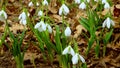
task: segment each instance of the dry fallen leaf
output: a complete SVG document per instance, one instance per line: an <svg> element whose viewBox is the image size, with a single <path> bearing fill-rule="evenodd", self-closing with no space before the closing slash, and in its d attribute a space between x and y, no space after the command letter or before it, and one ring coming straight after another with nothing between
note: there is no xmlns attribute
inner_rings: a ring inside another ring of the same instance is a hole
<svg viewBox="0 0 120 68"><path fill-rule="evenodd" d="M28 52L26 52L24 56L24 61L30 60L31 61L37 58L40 58L41 57L40 54Z"/></svg>
<svg viewBox="0 0 120 68"><path fill-rule="evenodd" d="M78 25L76 28L76 31L74 35L74 38L77 38L82 32L82 30L86 31L87 33L87 31L82 25Z"/></svg>
<svg viewBox="0 0 120 68"><path fill-rule="evenodd" d="M14 34L16 34L18 30L24 30L24 26L20 24L16 23L17 24L13 24L11 28L10 26L10 31L13 31Z"/></svg>

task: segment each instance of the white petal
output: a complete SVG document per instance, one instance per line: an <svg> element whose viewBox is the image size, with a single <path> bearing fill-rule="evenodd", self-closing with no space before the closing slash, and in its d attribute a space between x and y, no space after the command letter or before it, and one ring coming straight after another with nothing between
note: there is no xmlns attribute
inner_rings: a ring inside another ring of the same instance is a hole
<svg viewBox="0 0 120 68"><path fill-rule="evenodd" d="M80 60L83 62L81 63L85 63L85 59L80 55L79 54Z"/></svg>
<svg viewBox="0 0 120 68"><path fill-rule="evenodd" d="M79 9L86 9L86 5L83 1L79 6Z"/></svg>
<svg viewBox="0 0 120 68"><path fill-rule="evenodd" d="M70 53L73 57L75 54L75 53L72 47L70 47Z"/></svg>
<svg viewBox="0 0 120 68"><path fill-rule="evenodd" d="M48 5L48 4L47 0L44 0L43 3L43 5Z"/></svg>
<svg viewBox="0 0 120 68"><path fill-rule="evenodd" d="M50 25L48 23L47 26L49 33L52 33L52 29Z"/></svg>
<svg viewBox="0 0 120 68"><path fill-rule="evenodd" d="M23 12L19 15L19 19L21 19L25 20L26 19L26 15L25 12Z"/></svg>
<svg viewBox="0 0 120 68"><path fill-rule="evenodd" d="M40 27L40 23L37 23L34 28L36 29Z"/></svg>
<svg viewBox="0 0 120 68"><path fill-rule="evenodd" d="M1 16L0 17L0 21L5 22L5 18Z"/></svg>
<svg viewBox="0 0 120 68"><path fill-rule="evenodd" d="M62 15L62 8L63 10L62 5L59 10L59 15Z"/></svg>
<svg viewBox="0 0 120 68"><path fill-rule="evenodd" d="M27 24L27 21L22 19L20 20L20 24L25 25Z"/></svg>
<svg viewBox="0 0 120 68"><path fill-rule="evenodd" d="M109 9L110 7L109 3L107 3L109 2L105 3L104 7L105 9Z"/></svg>
<svg viewBox="0 0 120 68"><path fill-rule="evenodd" d="M77 52L72 58L72 62L73 64L77 64L78 62L78 58L79 60Z"/></svg>
<svg viewBox="0 0 120 68"><path fill-rule="evenodd" d="M104 4L108 2L106 0L102 0L102 4Z"/></svg>
<svg viewBox="0 0 120 68"><path fill-rule="evenodd" d="M65 48L62 53L63 55L67 54L71 54L73 57L75 54L75 53L72 47L70 46L69 46Z"/></svg>
<svg viewBox="0 0 120 68"><path fill-rule="evenodd" d="M105 20L102 25L103 29L106 25L108 24L106 24L107 20Z"/></svg>
<svg viewBox="0 0 120 68"><path fill-rule="evenodd" d="M4 14L5 19L7 19L7 15L5 11L3 10L2 9L3 16Z"/></svg>
<svg viewBox="0 0 120 68"><path fill-rule="evenodd" d="M33 6L32 0L31 2L29 2L28 6L31 7Z"/></svg>
<svg viewBox="0 0 120 68"><path fill-rule="evenodd" d="M3 10L1 10L0 13L1 22L3 19L3 22L6 18L7 20L7 13Z"/></svg>
<svg viewBox="0 0 120 68"><path fill-rule="evenodd" d="M69 46L67 47L63 50L62 55L64 55L68 54L69 50Z"/></svg>
<svg viewBox="0 0 120 68"><path fill-rule="evenodd" d="M46 23L45 25L44 21L40 21L40 26L44 32L46 29Z"/></svg>
<svg viewBox="0 0 120 68"><path fill-rule="evenodd" d="M36 6L39 6L39 3L37 1Z"/></svg>
<svg viewBox="0 0 120 68"><path fill-rule="evenodd" d="M63 10L64 10L64 12L63 13L66 15L69 13L69 8L65 4L63 4ZM65 12L65 13L64 12Z"/></svg>
<svg viewBox="0 0 120 68"><path fill-rule="evenodd" d="M44 13L40 10L38 13L38 16L42 16L43 14Z"/></svg>
<svg viewBox="0 0 120 68"><path fill-rule="evenodd" d="M25 25L27 24L27 21L25 20L23 20L22 24Z"/></svg>
<svg viewBox="0 0 120 68"><path fill-rule="evenodd" d="M40 26L38 29L39 33L40 32L44 31Z"/></svg>
<svg viewBox="0 0 120 68"><path fill-rule="evenodd" d="M107 18L107 23L106 21L107 25L108 30L110 28L110 24L111 22L110 18Z"/></svg>
<svg viewBox="0 0 120 68"><path fill-rule="evenodd" d="M71 35L71 31L70 27L68 27L66 28L64 34L65 32L65 36L70 36Z"/></svg>
<svg viewBox="0 0 120 68"><path fill-rule="evenodd" d="M79 4L81 0L75 0L75 3Z"/></svg>

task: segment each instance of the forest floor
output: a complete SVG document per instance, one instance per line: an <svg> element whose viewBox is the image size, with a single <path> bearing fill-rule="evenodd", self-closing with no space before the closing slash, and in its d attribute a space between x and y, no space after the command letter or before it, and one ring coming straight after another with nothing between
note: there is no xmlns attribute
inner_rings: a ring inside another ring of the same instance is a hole
<svg viewBox="0 0 120 68"><path fill-rule="evenodd" d="M106 54L103 58L102 55L102 46L100 49L100 53L99 58L96 58L95 55L94 48L91 49L90 52L87 57L85 57L85 59L87 63L87 67L90 68L120 68L120 6L120 1L118 0L114 0L116 1L113 1L114 6L119 6L117 7L118 11L112 11L114 15L114 13L118 12L117 16L114 16L113 14L115 24L113 33L109 43L107 45ZM42 59L41 53L39 49L33 42L37 41L36 40L34 36L33 37L33 32L29 30L27 30L23 43L23 45L26 45L29 41L29 45L26 51L24 59L24 67L27 68L34 68L34 66L32 62L33 57L35 62L36 68L60 68L57 60L54 60L52 64L48 61L44 62L43 57ZM78 20L80 16L86 17L86 14L84 10L81 10L77 8L72 8L67 16L66 20L68 21L71 26L72 32L72 36L77 39L78 44L80 53L81 55L85 56L85 53L87 47L87 43L86 39L82 36L81 31L86 31L83 26L82 27L78 21ZM22 32L24 30L24 26L20 24L19 23L18 17L21 12L22 7L21 6L19 2L19 0L8 0L8 3L6 7L6 11L8 15L8 20L7 20L9 24L10 28L11 31L15 34ZM3 44L1 48L0 46L0 68L16 68L16 65L12 55L9 49ZM49 7L48 8L48 12L50 17L54 20L56 24L59 24L62 20L62 18L58 15L58 11L60 6L60 4L56 2L58 0L52 0ZM2 22L0 22L0 38L4 32L4 23ZM25 5L27 6L30 1L28 0L22 0L23 5ZM34 8L29 8L29 11L32 15L34 12ZM10 41L10 37L9 39L8 35L5 41L11 44L9 41ZM102 14L104 15L105 11L103 10ZM69 4L71 1L72 0L68 0ZM78 14L73 13L75 12L78 12ZM111 8L114 10L114 7ZM0 8L2 7L1 5ZM57 5L59 6L56 6Z"/></svg>

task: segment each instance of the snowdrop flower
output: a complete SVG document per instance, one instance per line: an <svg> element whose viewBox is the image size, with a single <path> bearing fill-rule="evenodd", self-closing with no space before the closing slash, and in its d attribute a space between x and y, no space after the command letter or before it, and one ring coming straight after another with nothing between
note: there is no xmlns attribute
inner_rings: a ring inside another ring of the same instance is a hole
<svg viewBox="0 0 120 68"><path fill-rule="evenodd" d="M63 3L59 10L59 15L62 15L62 12L65 16L66 15L69 13L69 8L64 4Z"/></svg>
<svg viewBox="0 0 120 68"><path fill-rule="evenodd" d="M19 15L19 19L21 19L25 20L27 18L25 12L23 12Z"/></svg>
<svg viewBox="0 0 120 68"><path fill-rule="evenodd" d="M19 15L18 19L20 20L20 24L26 25L27 23L26 19L27 19L26 13L24 12L23 12ZM27 13L28 16L31 14Z"/></svg>
<svg viewBox="0 0 120 68"><path fill-rule="evenodd" d="M86 9L86 5L83 1L79 6L79 9Z"/></svg>
<svg viewBox="0 0 120 68"><path fill-rule="evenodd" d="M63 55L70 54L73 56L75 55L75 53L72 47L70 46L69 46L65 48L62 53Z"/></svg>
<svg viewBox="0 0 120 68"><path fill-rule="evenodd" d="M105 25L109 30L111 24L112 25L114 26L115 25L113 21L108 17L103 23L102 26L104 29Z"/></svg>
<svg viewBox="0 0 120 68"><path fill-rule="evenodd" d="M25 20L21 19L20 22L20 24L26 25L27 23L26 18Z"/></svg>
<svg viewBox="0 0 120 68"><path fill-rule="evenodd" d="M42 16L43 15L43 11L40 10L38 13L38 16Z"/></svg>
<svg viewBox="0 0 120 68"><path fill-rule="evenodd" d="M39 6L39 3L37 1L36 6Z"/></svg>
<svg viewBox="0 0 120 68"><path fill-rule="evenodd" d="M66 35L67 37L71 35L71 31L70 27L67 27L64 32L65 33L65 37Z"/></svg>
<svg viewBox="0 0 120 68"><path fill-rule="evenodd" d="M37 29L39 29L37 30L41 32L46 30L46 23L45 25L44 21L40 21L40 22L36 24L34 28Z"/></svg>
<svg viewBox="0 0 120 68"><path fill-rule="evenodd" d="M72 57L72 62L73 64L77 64L79 59L83 62L81 63L85 63L85 59L80 55L77 53Z"/></svg>
<svg viewBox="0 0 120 68"><path fill-rule="evenodd" d="M29 2L28 6L31 7L34 5L32 1L30 2ZM37 1L36 6L39 6L39 3Z"/></svg>
<svg viewBox="0 0 120 68"><path fill-rule="evenodd" d="M52 29L50 25L48 24L46 24L46 28L47 27L49 33L52 33Z"/></svg>
<svg viewBox="0 0 120 68"><path fill-rule="evenodd" d="M106 0L102 0L102 4L104 4L108 2Z"/></svg>
<svg viewBox="0 0 120 68"><path fill-rule="evenodd" d="M46 0L44 0L43 3L43 5L48 5L48 1Z"/></svg>
<svg viewBox="0 0 120 68"><path fill-rule="evenodd" d="M6 18L7 20L7 15L5 11L3 10L1 10L0 13L0 20L4 22L5 20Z"/></svg>
<svg viewBox="0 0 120 68"><path fill-rule="evenodd" d="M81 0L75 0L75 3L79 4Z"/></svg>
<svg viewBox="0 0 120 68"><path fill-rule="evenodd" d="M104 6L105 9L109 9L110 7L109 3L107 1Z"/></svg>
<svg viewBox="0 0 120 68"><path fill-rule="evenodd" d="M31 7L33 6L33 2L31 2L33 1L29 2L28 6Z"/></svg>

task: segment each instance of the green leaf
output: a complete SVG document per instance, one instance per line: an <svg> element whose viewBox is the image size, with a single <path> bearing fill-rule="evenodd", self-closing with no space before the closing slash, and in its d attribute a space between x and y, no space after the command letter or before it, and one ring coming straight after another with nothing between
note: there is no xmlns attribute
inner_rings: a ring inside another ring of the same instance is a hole
<svg viewBox="0 0 120 68"><path fill-rule="evenodd" d="M88 44L87 50L86 54L88 54L94 42L95 38L96 37L92 36L89 41Z"/></svg>
<svg viewBox="0 0 120 68"><path fill-rule="evenodd" d="M81 17L79 21L79 23L83 26L89 31L91 31L89 29L90 27L88 23L88 20L82 17Z"/></svg>
<svg viewBox="0 0 120 68"><path fill-rule="evenodd" d="M111 31L107 33L106 34L104 40L105 44L107 44L113 32L113 29L111 29Z"/></svg>
<svg viewBox="0 0 120 68"><path fill-rule="evenodd" d="M99 40L97 40L97 44L95 48L95 52L97 57L99 57L99 53L100 49Z"/></svg>
<svg viewBox="0 0 120 68"><path fill-rule="evenodd" d="M60 35L59 28L60 27L56 26L56 33L55 37L56 49L58 54L61 54L62 50L62 44L61 46Z"/></svg>

